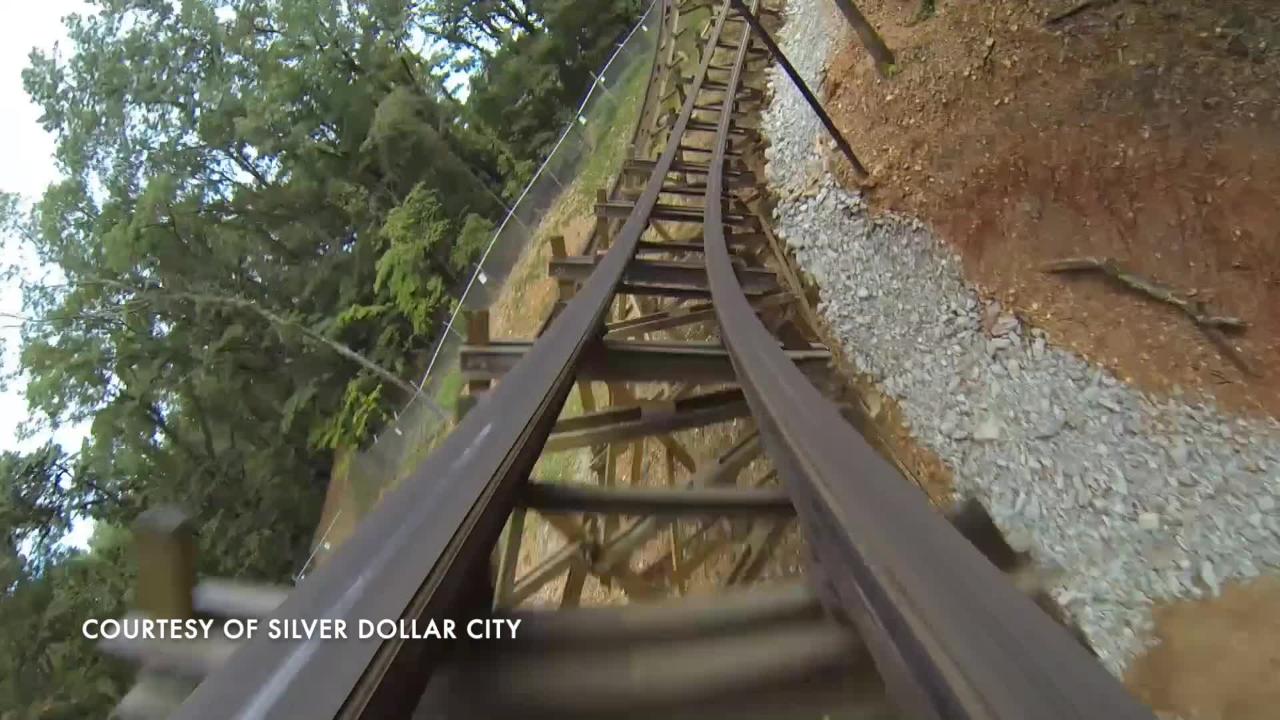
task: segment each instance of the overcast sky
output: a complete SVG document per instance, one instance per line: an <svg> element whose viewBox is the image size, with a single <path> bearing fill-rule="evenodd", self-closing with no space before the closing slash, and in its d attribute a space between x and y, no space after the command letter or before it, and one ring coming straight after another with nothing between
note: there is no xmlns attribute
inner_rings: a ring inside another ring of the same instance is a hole
<svg viewBox="0 0 1280 720"><path fill-rule="evenodd" d="M86 11L89 7L81 0L40 0L36 2L10 3L0 27L0 142L4 143L0 156L0 190L20 193L28 204L38 198L46 186L57 178L58 172L53 159L53 140L38 123L39 111L29 100L22 86L21 73L27 64L28 55L33 47L48 49L61 40L65 50L65 31L61 19L68 14ZM11 387L0 393L0 450L17 449L16 428L28 415L21 387ZM21 302L17 287L0 287L0 313L15 314L21 313ZM5 327L1 331L5 347L4 368L13 368L19 340L17 328ZM80 523L67 541L82 547L91 532L91 524ZM59 433L58 440L68 444L76 443L80 432ZM16 244L8 239L3 245L5 253L13 253ZM38 444L37 440L24 443L23 448ZM6 326L13 324L8 320L0 320ZM6 264L15 258L5 257Z"/></svg>

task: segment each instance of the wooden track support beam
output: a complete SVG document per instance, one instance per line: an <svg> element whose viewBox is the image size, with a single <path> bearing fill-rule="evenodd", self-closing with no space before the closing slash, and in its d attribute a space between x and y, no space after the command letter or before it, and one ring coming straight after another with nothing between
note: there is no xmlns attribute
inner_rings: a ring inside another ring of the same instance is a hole
<svg viewBox="0 0 1280 720"><path fill-rule="evenodd" d="M649 219L671 223L701 223L703 214L702 207L687 205L657 204L649 215ZM602 217L613 219L629 217L635 204L626 200L616 200L595 204L594 209L597 218ZM733 225L746 225L754 227L758 222L752 215L734 212L724 214L726 223Z"/></svg>
<svg viewBox="0 0 1280 720"><path fill-rule="evenodd" d="M709 289L704 265L700 262L691 262L678 260L636 259L629 264L624 275L624 285L636 289L647 289L657 292L664 288L678 289L706 293ZM549 274L558 280L585 281L595 269L597 258L590 256L574 256L561 259L553 259L549 264ZM737 273L747 295L757 296L777 291L779 284L776 276L772 271L764 269L740 267ZM469 343L480 346L484 341Z"/></svg>
<svg viewBox="0 0 1280 720"><path fill-rule="evenodd" d="M522 507L516 507L512 511L502 535L493 605L495 607L510 606L511 594L514 588L519 556L525 530L526 510Z"/></svg>
<svg viewBox="0 0 1280 720"><path fill-rule="evenodd" d="M769 558L792 522L786 518L772 518L765 520L756 520L743 544L741 553L737 558L725 582L726 585L743 585L755 582L763 572Z"/></svg>
<svg viewBox="0 0 1280 720"><path fill-rule="evenodd" d="M725 171L726 187L734 188L755 186L756 182L755 174L749 171L731 168ZM694 175L707 175L710 167L705 163L693 161L677 160L672 163L670 172ZM624 162L623 172L637 174L647 178L651 175L656 161L635 159Z"/></svg>
<svg viewBox="0 0 1280 720"><path fill-rule="evenodd" d="M710 385L733 383L736 377L726 351L719 345L707 343L676 343L611 340L599 343L590 350L579 368L578 379L611 382L685 382ZM460 366L465 378L477 377L495 379L509 372L527 351L532 343L521 341L497 341L482 347L466 345L462 349ZM804 372L815 380L826 381L831 354L825 348L815 347L808 350L788 350L788 356Z"/></svg>
<svg viewBox="0 0 1280 720"><path fill-rule="evenodd" d="M593 573L599 576L611 577L630 572L626 564L633 552L654 537L672 521L668 518L664 522L650 516L637 521L603 543L596 543L577 522L562 515L547 514L547 518L570 541L516 582L511 604L517 604L531 596L549 582L570 568L578 559L589 558ZM753 433L719 456L702 464L684 486L691 487L704 487L731 483L738 472L759 454L758 440ZM634 582L627 578L635 597L651 597L658 591L636 576Z"/></svg>
<svg viewBox="0 0 1280 720"><path fill-rule="evenodd" d="M731 485L738 475L760 452L759 438L752 432L712 461L701 464L696 472L684 482L684 486L691 489ZM625 566L632 554L658 533L673 518L660 518L651 516L637 522L621 533L603 548L597 562L599 566L606 568Z"/></svg>
<svg viewBox="0 0 1280 720"><path fill-rule="evenodd" d="M709 303L699 303L691 305L678 305L658 312L608 324L606 328L605 340L617 340L636 337L648 333L671 329L705 321L714 320L714 307ZM788 293L772 293L752 298L752 305L761 311L791 303L793 299Z"/></svg>

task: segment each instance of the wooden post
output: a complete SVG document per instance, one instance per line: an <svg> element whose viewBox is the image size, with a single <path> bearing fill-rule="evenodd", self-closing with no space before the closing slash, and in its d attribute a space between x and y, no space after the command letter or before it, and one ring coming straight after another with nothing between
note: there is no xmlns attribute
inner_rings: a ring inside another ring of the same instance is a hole
<svg viewBox="0 0 1280 720"><path fill-rule="evenodd" d="M512 606L510 601L514 587L526 518L526 510L522 507L513 508L507 524L500 553L494 601L494 608L504 608Z"/></svg>
<svg viewBox="0 0 1280 720"><path fill-rule="evenodd" d="M618 462L626 446L617 442L608 444L604 470L599 483L602 487L610 487L617 484ZM609 516L604 519L602 539L606 542L616 533L619 523L617 516ZM611 405L619 405L615 384L609 384Z"/></svg>
<svg viewBox="0 0 1280 720"><path fill-rule="evenodd" d="M780 519L763 519L756 522L749 535L742 553L735 562L725 583L727 585L739 585L754 582L764 570L771 553L784 535L790 521L784 517Z"/></svg>
<svg viewBox="0 0 1280 720"><path fill-rule="evenodd" d="M486 346L490 344L489 310L472 310L467 312L467 344L474 346ZM459 396L456 407L457 420L461 420L470 409L476 405L481 395L490 388L490 381L485 379L473 379L467 382L467 394Z"/></svg>
<svg viewBox="0 0 1280 720"><path fill-rule="evenodd" d="M120 700L111 716L123 720L166 718L172 715L196 686L196 682L188 678L182 678L143 668L139 673L135 684L125 696Z"/></svg>
<svg viewBox="0 0 1280 720"><path fill-rule="evenodd" d="M554 258L563 258L568 256L564 235L555 234L548 237L548 241L551 253Z"/></svg>
<svg viewBox="0 0 1280 720"><path fill-rule="evenodd" d="M138 560L137 591L136 605L139 610L152 618L177 619L193 617L193 591L196 579L195 537L189 519L181 510L171 506L161 506L144 511L134 524L135 551Z"/></svg>
<svg viewBox="0 0 1280 720"><path fill-rule="evenodd" d="M564 308L576 292L576 284L572 279L557 278L557 298L538 333L539 337L550 326L552 322ZM548 243L553 262L567 257L567 248L564 237L560 235L550 235L548 239Z"/></svg>
<svg viewBox="0 0 1280 720"><path fill-rule="evenodd" d="M595 232L597 236L596 251L602 252L608 249L611 245L612 240L610 231L611 227L609 219L603 216L598 216L596 220ZM598 189L596 195L596 200L597 204L608 204L608 192L602 189Z"/></svg>
<svg viewBox="0 0 1280 720"><path fill-rule="evenodd" d="M561 597L561 608L569 608L579 606L583 589L588 571L585 561L580 558L576 558L569 567Z"/></svg>
<svg viewBox="0 0 1280 720"><path fill-rule="evenodd" d="M468 343L476 345L486 345L490 342L489 321L489 315L487 310L474 310L468 312Z"/></svg>

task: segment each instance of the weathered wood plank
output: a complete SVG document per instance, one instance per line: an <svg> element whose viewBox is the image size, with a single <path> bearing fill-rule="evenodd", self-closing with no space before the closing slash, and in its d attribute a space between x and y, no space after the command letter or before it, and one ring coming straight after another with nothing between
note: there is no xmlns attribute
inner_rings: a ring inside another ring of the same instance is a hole
<svg viewBox="0 0 1280 720"><path fill-rule="evenodd" d="M610 340L597 344L587 352L579 368L578 379L612 382L686 382L709 385L733 383L736 376L727 354L721 346L708 343L675 343ZM531 343L524 341L500 341L484 346L463 346L461 354L461 369L465 378L476 377L496 379L509 372L528 350ZM804 372L819 381L827 378L830 353L824 348L817 346L809 350L787 351L788 357Z"/></svg>

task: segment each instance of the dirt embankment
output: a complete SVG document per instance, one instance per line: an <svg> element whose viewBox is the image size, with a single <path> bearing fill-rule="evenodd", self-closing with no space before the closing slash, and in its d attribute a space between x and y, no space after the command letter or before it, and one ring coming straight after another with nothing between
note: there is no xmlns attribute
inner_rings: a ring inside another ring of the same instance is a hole
<svg viewBox="0 0 1280 720"><path fill-rule="evenodd" d="M882 80L847 29L827 73L828 108L876 177L869 196L879 207L921 217L963 257L967 278L1064 345L1146 391L1202 393L1229 411L1280 417L1280 118L1280 4L1259 0L1212 3L1115 1L937 3L936 15L919 21L917 1L863 0L859 4L897 54L896 75ZM1158 645L1132 665L1125 682L1156 710L1192 720L1258 720L1275 717L1280 688L1280 583L1265 577L1206 601L1172 604L1156 610ZM1229 339L1245 369L1177 309L1097 277L1070 278L1041 272L1045 262L1079 256L1111 257L1140 275L1249 322L1247 331Z"/></svg>
<svg viewBox="0 0 1280 720"><path fill-rule="evenodd" d="M1045 20L1080 3L939 2L936 16L914 24L915 2L868 0L861 5L898 55L898 74L879 81L860 47L848 41L828 71L828 93L837 122L868 161L879 184L872 195L882 207L909 212L926 220L961 252L969 278L1066 345L1147 390L1201 390L1229 409L1280 415L1280 226L1280 9L1274 2L1097 2L1054 23ZM1047 261L1082 255L1113 257L1142 275L1207 302L1212 309L1247 320L1252 327L1231 341L1261 378L1248 375L1175 308L1120 289L1100 278L1045 277L1038 269Z"/></svg>

